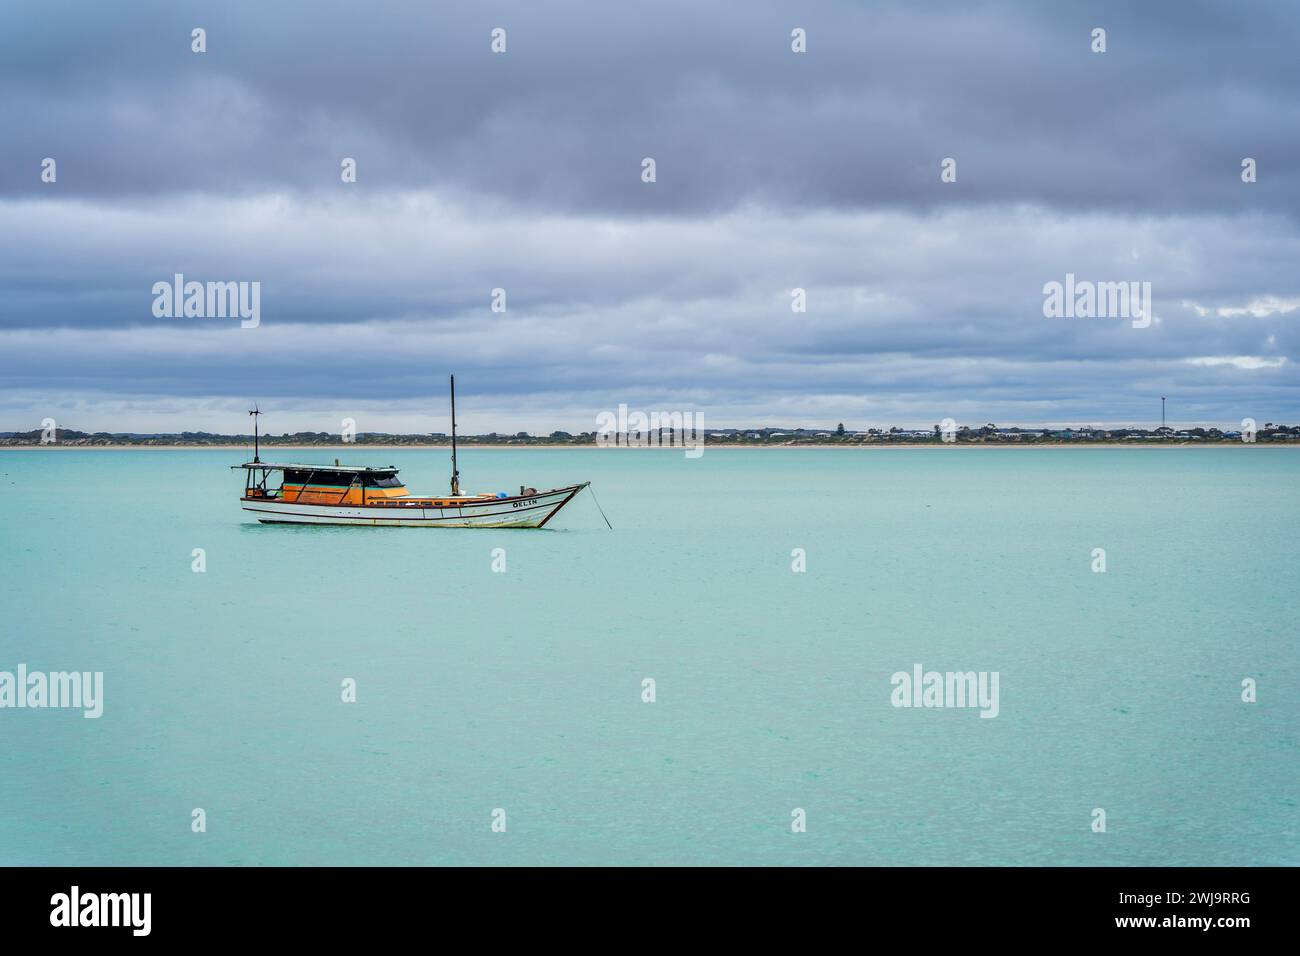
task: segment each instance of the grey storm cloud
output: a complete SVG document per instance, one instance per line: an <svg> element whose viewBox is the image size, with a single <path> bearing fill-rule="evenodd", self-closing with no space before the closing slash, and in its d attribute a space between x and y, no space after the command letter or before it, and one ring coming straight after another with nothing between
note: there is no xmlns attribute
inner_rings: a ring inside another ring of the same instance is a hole
<svg viewBox="0 0 1300 956"><path fill-rule="evenodd" d="M1068 208L1167 211L1260 207L1296 213L1300 148L1300 58L1293 56L1300 9L1288 4L986 4L667 2L649 6L587 3L450 4L258 3L6 5L1 73L6 121L0 189L6 196L38 193L32 163L49 154L61 160L61 194L103 196L198 191L219 193L334 189L341 155L358 159L361 187L460 191L570 211L696 215L746 202L802 206L934 208L956 202L1031 202ZM1243 154L1259 157L1266 173L1244 198L1234 175ZM959 183L945 195L934 190L936 164L947 155L959 160ZM639 189L639 162L650 154L660 166L656 191ZM497 25L508 30L508 54L488 54L489 31ZM208 32L208 53L190 53L189 31L198 24ZM791 27L808 30L809 54L790 54ZM1108 52L1090 53L1089 30L1108 29Z"/></svg>
<svg viewBox="0 0 1300 956"><path fill-rule="evenodd" d="M414 401L435 391L448 367L468 376L506 413L514 398L572 428L617 401L699 404L738 421L860 416L918 424L949 410L1028 421L1125 419L1149 412L1150 396L1177 390L1198 420L1298 416L1300 191L1300 8L1284 3L657 3L169 3L8 3L0 13L0 428L67 400L89 421L166 406L180 426L201 401L338 396L344 402ZM264 319L258 330L152 316L150 287L180 271L191 279L261 281ZM1152 281L1158 323L1144 331L1113 320L1045 320L1041 286L1070 272L1087 279ZM791 313L790 289L808 289L809 312ZM939 183L939 161L957 159L957 183ZM509 292L504 316L486 308L494 287ZM341 158L357 159L358 183L340 182ZM489 52L492 28L507 29L507 54ZM1240 161L1257 158L1259 182L1242 184ZM40 182L40 161L57 159L58 183ZM808 53L791 54L792 28L807 30ZM1107 53L1089 51L1092 28L1107 30ZM190 52L192 28L207 30L207 53ZM657 160L657 183L640 182L644 156Z"/></svg>

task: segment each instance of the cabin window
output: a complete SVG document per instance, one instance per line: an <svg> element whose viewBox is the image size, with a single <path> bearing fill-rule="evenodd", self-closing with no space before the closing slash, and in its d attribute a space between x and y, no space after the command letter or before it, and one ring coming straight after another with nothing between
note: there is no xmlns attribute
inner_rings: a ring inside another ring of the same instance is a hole
<svg viewBox="0 0 1300 956"><path fill-rule="evenodd" d="M307 484L315 486L351 486L355 478L354 474L346 472L339 472L322 469L303 470L289 469L284 472L284 483L298 485Z"/></svg>
<svg viewBox="0 0 1300 956"><path fill-rule="evenodd" d="M337 487L353 487L359 478L365 488L401 488L403 484L394 471L364 472L345 472L326 469L287 469L284 473L284 483L292 485L303 485Z"/></svg>

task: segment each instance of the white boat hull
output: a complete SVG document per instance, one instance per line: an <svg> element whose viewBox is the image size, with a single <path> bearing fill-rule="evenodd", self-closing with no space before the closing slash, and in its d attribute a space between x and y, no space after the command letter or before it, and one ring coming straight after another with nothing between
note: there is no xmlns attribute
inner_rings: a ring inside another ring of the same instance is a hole
<svg viewBox="0 0 1300 956"><path fill-rule="evenodd" d="M590 483L588 483L521 496L491 499L464 499L435 507L407 504L340 506L291 503L272 498L242 498L241 503L244 510L254 515L261 523L290 523L373 526L464 528L539 528L545 526L561 508Z"/></svg>

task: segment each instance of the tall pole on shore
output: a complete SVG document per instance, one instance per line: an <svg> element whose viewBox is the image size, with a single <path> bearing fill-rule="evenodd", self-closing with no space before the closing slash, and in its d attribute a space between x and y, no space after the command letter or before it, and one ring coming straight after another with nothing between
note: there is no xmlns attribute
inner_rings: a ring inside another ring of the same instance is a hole
<svg viewBox="0 0 1300 956"><path fill-rule="evenodd" d="M1162 395L1161 399L1162 403L1162 422L1161 427L1163 432L1166 426L1165 405L1166 401L1166 397Z"/></svg>
<svg viewBox="0 0 1300 956"><path fill-rule="evenodd" d="M460 494L457 458L456 428L455 403L454 374L450 378L451 412L452 458L451 496L459 496Z"/></svg>

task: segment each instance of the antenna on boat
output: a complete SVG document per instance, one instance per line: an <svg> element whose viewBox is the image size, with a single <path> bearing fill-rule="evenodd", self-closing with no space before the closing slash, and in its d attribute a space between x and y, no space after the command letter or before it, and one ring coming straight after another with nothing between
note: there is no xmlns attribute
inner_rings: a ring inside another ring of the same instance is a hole
<svg viewBox="0 0 1300 956"><path fill-rule="evenodd" d="M255 435L255 450L254 463L260 463L260 437L258 427L258 418L260 411L256 402L254 410L250 410L248 414L254 417Z"/></svg>
<svg viewBox="0 0 1300 956"><path fill-rule="evenodd" d="M454 375L450 375L451 412L452 461L451 492L452 496L460 496L459 477L457 462L456 426L455 409L455 398Z"/></svg>

